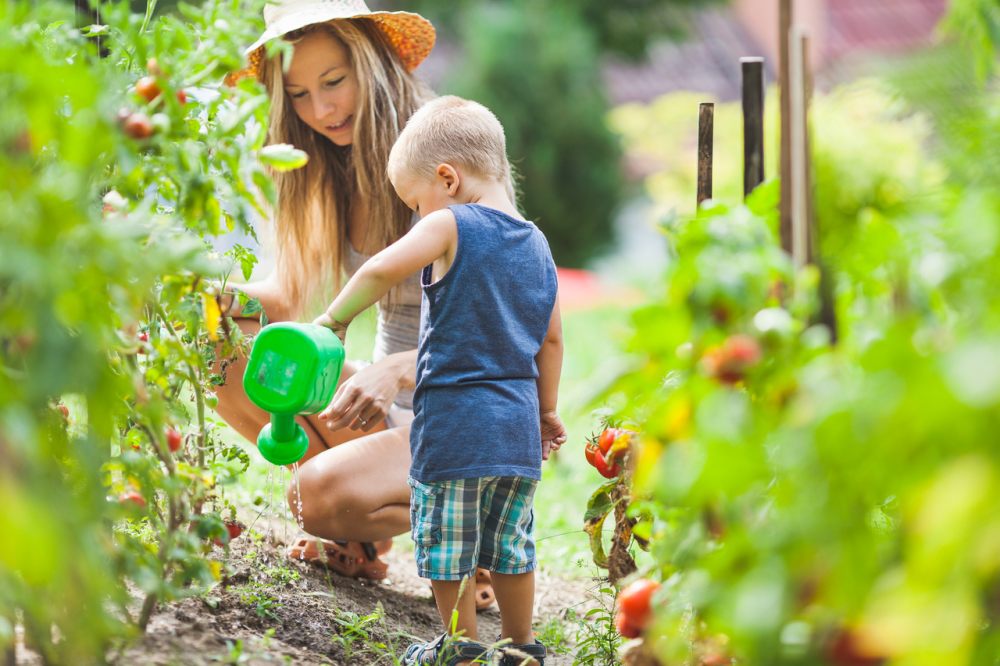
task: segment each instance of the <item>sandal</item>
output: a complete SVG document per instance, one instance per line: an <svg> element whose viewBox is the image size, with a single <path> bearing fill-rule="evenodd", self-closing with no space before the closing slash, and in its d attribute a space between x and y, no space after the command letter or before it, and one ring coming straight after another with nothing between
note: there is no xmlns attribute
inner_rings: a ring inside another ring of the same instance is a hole
<svg viewBox="0 0 1000 666"><path fill-rule="evenodd" d="M477 568L476 572L475 581L476 590L475 594L477 611L484 610L492 606L495 601L495 597L490 572L482 568Z"/></svg>
<svg viewBox="0 0 1000 666"><path fill-rule="evenodd" d="M494 604L495 600L495 594L493 590L491 576L488 570L478 567L476 571L475 582L476 589L475 594L475 604L477 612L485 610ZM428 580L428 585L431 589L431 593L433 598L433 589Z"/></svg>
<svg viewBox="0 0 1000 666"><path fill-rule="evenodd" d="M500 666L543 666L546 655L546 648L540 641L536 640L533 644L509 644L499 648L501 653Z"/></svg>
<svg viewBox="0 0 1000 666"><path fill-rule="evenodd" d="M305 537L299 539L288 548L287 555L290 559L303 560L315 565L325 567L345 577L362 578L373 580L381 580L387 577L387 564L377 556L391 549L391 540L375 544L367 542L328 541ZM318 547L322 544L322 553Z"/></svg>
<svg viewBox="0 0 1000 666"><path fill-rule="evenodd" d="M404 655L401 662L404 666L454 666L463 662L471 662L475 664L484 664L489 663L490 655L489 647L481 643L461 638L452 638L448 633L443 633L431 641L424 643L416 643L409 646Z"/></svg>

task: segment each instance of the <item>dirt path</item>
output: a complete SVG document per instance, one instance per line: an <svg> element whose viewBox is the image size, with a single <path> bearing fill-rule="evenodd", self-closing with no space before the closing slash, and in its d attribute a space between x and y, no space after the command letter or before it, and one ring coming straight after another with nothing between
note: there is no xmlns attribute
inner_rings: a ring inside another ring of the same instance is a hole
<svg viewBox="0 0 1000 666"><path fill-rule="evenodd" d="M384 557L390 564L389 579L378 583L341 577L309 564L284 558L281 532L256 542L243 537L232 542L230 561L232 571L228 579L205 598L188 599L161 607L151 621L147 635L113 661L120 664L327 664L395 664L415 636L425 641L440 632L439 621L427 583L416 576L414 558L405 543L406 536L396 538L397 546ZM576 628L573 622L559 621L571 607L579 615L594 602L589 592L593 581L569 579L538 571L535 626L549 625L554 634L563 639L562 654L553 654L545 664L573 664L572 644ZM495 606L479 614L480 636L485 639L499 635L499 615Z"/></svg>

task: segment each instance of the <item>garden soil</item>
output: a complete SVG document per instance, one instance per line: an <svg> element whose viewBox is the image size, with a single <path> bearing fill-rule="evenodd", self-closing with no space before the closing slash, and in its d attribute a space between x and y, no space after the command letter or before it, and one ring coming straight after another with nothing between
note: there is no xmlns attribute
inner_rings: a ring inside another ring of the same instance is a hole
<svg viewBox="0 0 1000 666"><path fill-rule="evenodd" d="M417 577L412 551L404 536L397 537L394 547L382 557L389 565L389 578L378 582L343 577L316 565L284 557L285 544L297 534L294 526L283 525L264 530L256 524L257 538L244 535L232 541L222 582L204 595L160 605L152 617L145 635L109 657L110 663L126 665L291 664L395 665L410 642L429 639L441 632L440 621L427 582ZM580 615L597 603L591 591L596 581L561 577L539 570L537 575L535 626L566 615L567 608ZM500 620L496 604L478 614L480 636L485 640L499 636ZM546 665L572 664L574 622L563 623L562 636L568 641L558 654L550 654ZM42 663L21 645L16 663L30 665Z"/></svg>
<svg viewBox="0 0 1000 666"><path fill-rule="evenodd" d="M378 582L343 577L311 564L285 558L283 539L274 536L266 542L253 543L241 538L233 541L230 554L231 574L212 594L165 605L153 616L146 636L114 661L120 664L349 664L394 664L412 641L428 639L441 632L440 621L427 582L417 577L412 551L398 546L382 557L389 565L389 578ZM568 580L539 571L537 583L536 621L561 616L568 607L582 613L581 603L592 586L585 580ZM252 583L260 572L275 567L299 573L300 579L255 589ZM482 638L499 636L499 614L495 605L477 615ZM375 612L380 604L385 615L365 626L358 620ZM546 664L573 664L572 656L565 654L546 659ZM269 602L265 613L258 607L262 594ZM245 557L253 549L257 556Z"/></svg>

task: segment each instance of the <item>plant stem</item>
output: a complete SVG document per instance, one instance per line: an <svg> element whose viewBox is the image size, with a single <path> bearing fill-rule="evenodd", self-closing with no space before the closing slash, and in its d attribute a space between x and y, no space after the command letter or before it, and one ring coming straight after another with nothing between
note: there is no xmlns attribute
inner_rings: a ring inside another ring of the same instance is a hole
<svg viewBox="0 0 1000 666"><path fill-rule="evenodd" d="M140 33L145 33L156 7L158 0L147 0L145 15L140 29Z"/></svg>

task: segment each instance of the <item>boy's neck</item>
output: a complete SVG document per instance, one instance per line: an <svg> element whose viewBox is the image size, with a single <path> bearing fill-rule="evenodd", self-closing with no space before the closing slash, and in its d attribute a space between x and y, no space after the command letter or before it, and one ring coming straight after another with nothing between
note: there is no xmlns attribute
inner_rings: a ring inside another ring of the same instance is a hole
<svg viewBox="0 0 1000 666"><path fill-rule="evenodd" d="M477 178L471 178L466 177L463 181L457 198L464 204L476 204L492 208L505 213L517 219L524 219L511 200L507 191L506 185L497 181Z"/></svg>

